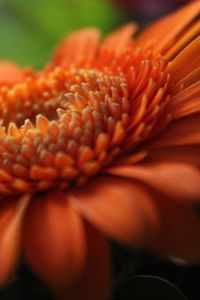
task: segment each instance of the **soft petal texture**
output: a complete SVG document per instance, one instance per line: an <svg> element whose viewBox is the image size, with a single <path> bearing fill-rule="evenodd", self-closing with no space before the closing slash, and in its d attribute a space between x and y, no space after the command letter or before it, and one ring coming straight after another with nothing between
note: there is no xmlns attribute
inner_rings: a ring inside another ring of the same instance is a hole
<svg viewBox="0 0 200 300"><path fill-rule="evenodd" d="M176 200L176 201L180 200L188 202L190 200L195 200L199 202L200 194L200 171L195 167L189 164L174 162L161 163L155 163L137 166L127 166L115 167L108 169L108 172L115 175L138 179L152 187L171 198Z"/></svg>
<svg viewBox="0 0 200 300"><path fill-rule="evenodd" d="M22 69L17 65L14 63L7 61L1 61L0 64L0 85L3 84L12 84L16 83L20 81L24 78L24 73Z"/></svg>
<svg viewBox="0 0 200 300"><path fill-rule="evenodd" d="M184 89L191 86L197 82L199 82L200 76L200 66L196 66L198 67L191 71L193 72L188 74L182 79L176 85L172 87L171 92L172 95L176 95L180 91L180 87L182 87Z"/></svg>
<svg viewBox="0 0 200 300"><path fill-rule="evenodd" d="M115 54L120 54L128 44L131 40L131 38L135 32L136 32L137 28L136 24L132 23L130 23L126 25L108 35L104 40L102 44L102 47L108 49L113 50Z"/></svg>
<svg viewBox="0 0 200 300"><path fill-rule="evenodd" d="M161 218L162 221L160 234L157 241L151 248L165 255L178 257L184 259L191 261L196 261L200 259L200 224L198 216L194 212L194 211L186 206L180 205L176 203L172 203L169 199L167 199L156 197L155 200L160 210Z"/></svg>
<svg viewBox="0 0 200 300"><path fill-rule="evenodd" d="M200 50L200 37L198 37L191 43L181 52L179 54L169 65L168 69L166 70L170 73L172 82L175 84L182 80L183 78L189 74L194 71L194 69L198 68L200 64L200 54L199 56ZM188 61L187 62L187 63L184 62ZM182 66L181 68L179 67Z"/></svg>
<svg viewBox="0 0 200 300"><path fill-rule="evenodd" d="M172 118L176 119L190 115L194 113L200 112L200 80L192 85L186 88L182 91L171 98L171 102L169 105L170 113L172 114Z"/></svg>
<svg viewBox="0 0 200 300"><path fill-rule="evenodd" d="M136 182L128 180L124 180L123 178L107 177L103 178L98 178L89 184L88 189L83 189L77 190L69 196L76 209L103 232L108 236L126 244L132 245L145 244L151 241L155 238L157 228L159 225L159 217L155 206L150 195L145 193L141 187Z"/></svg>
<svg viewBox="0 0 200 300"><path fill-rule="evenodd" d="M89 299L94 300L111 300L111 272L110 257L109 248L107 243L103 235L92 226L88 224L85 224L87 251L86 263L85 267L78 280L69 288L61 293L61 300L87 300Z"/></svg>
<svg viewBox="0 0 200 300"><path fill-rule="evenodd" d="M164 148L148 150L148 152L147 161L152 163L153 162L179 162L192 164L197 167L200 168L200 162L199 147L196 145L189 146L187 145L185 146L180 146L164 147Z"/></svg>
<svg viewBox="0 0 200 300"><path fill-rule="evenodd" d="M195 22L191 26L191 30L189 27L187 31L188 32L183 33L179 40L175 43L175 45L171 47L171 48L164 57L167 61L169 61L173 59L181 50L182 49L185 47L200 34L200 21Z"/></svg>
<svg viewBox="0 0 200 300"><path fill-rule="evenodd" d="M99 43L100 35L98 30L94 28L90 28L86 29L83 29L73 33L64 39L60 46L56 51L54 55L54 63L60 65L66 66L70 64L74 64L79 65L83 60L87 62L89 62L93 60L95 56Z"/></svg>
<svg viewBox="0 0 200 300"><path fill-rule="evenodd" d="M137 39L137 45L141 47L147 46L151 43L154 50L159 53L166 53L169 48L174 45L174 41L195 18L199 15L200 9L200 1L196 1L196 3L193 3L184 7L178 11L171 14L161 19L145 30L141 33Z"/></svg>
<svg viewBox="0 0 200 300"><path fill-rule="evenodd" d="M76 279L83 268L85 261L85 241L82 221L69 204L65 195L59 192L55 192L43 197L39 197L32 202L27 212L24 229L23 245L25 257L35 272L51 286L54 290L62 289Z"/></svg>
<svg viewBox="0 0 200 300"><path fill-rule="evenodd" d="M9 279L15 269L19 254L20 254L21 246L22 227L25 213L30 200L28 196L24 195L21 199L19 199L17 203L15 198L13 201L13 199L4 204L0 211L0 286L2 287Z"/></svg>
<svg viewBox="0 0 200 300"><path fill-rule="evenodd" d="M158 137L150 142L147 146L147 148L153 149L171 146L190 145L200 145L200 114L195 114L197 115L192 115L181 119L171 123L167 127L158 138Z"/></svg>

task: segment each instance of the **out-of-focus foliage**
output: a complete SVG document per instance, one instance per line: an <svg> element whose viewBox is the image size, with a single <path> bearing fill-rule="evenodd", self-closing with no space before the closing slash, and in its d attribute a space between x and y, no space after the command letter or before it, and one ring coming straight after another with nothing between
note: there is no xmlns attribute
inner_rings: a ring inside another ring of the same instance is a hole
<svg viewBox="0 0 200 300"><path fill-rule="evenodd" d="M4 0L0 0L0 59L6 59L13 60L22 65L33 65L38 67L46 61L56 43L64 36L71 31L82 27L93 26L97 26L104 33L116 27L120 22L121 18L119 10L108 1L104 0Z"/></svg>

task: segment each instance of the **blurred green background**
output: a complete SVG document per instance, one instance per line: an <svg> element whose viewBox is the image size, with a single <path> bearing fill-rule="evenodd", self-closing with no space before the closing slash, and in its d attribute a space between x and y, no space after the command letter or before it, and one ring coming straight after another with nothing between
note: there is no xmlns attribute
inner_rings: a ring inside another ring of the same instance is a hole
<svg viewBox="0 0 200 300"><path fill-rule="evenodd" d="M93 26L97 26L104 34L121 24L124 20L119 8L107 0L0 0L0 60L13 60L22 66L26 65L30 65L36 68L40 68L49 58L58 41L71 31L82 27Z"/></svg>
<svg viewBox="0 0 200 300"><path fill-rule="evenodd" d="M72 31L83 27L94 26L98 27L104 35L105 34L126 22L135 20L141 25L140 29L151 20L175 8L175 5L179 6L184 4L188 0L183 0L178 2L174 1L150 0L147 1L143 0L0 0L0 60L12 60L23 66L30 65L36 68L41 68L44 63L51 57L51 54L58 43L64 36Z"/></svg>

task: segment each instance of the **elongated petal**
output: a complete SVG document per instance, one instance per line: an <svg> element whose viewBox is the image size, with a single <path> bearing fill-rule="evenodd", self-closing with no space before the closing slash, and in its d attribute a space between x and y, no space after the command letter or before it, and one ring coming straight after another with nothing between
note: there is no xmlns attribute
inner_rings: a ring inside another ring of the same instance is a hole
<svg viewBox="0 0 200 300"><path fill-rule="evenodd" d="M176 121L169 124L167 128L164 130L160 136L153 140L151 141L147 147L151 148L151 149L167 147L168 146L189 145L199 145L200 143L200 114L196 114L196 115L189 116Z"/></svg>
<svg viewBox="0 0 200 300"><path fill-rule="evenodd" d="M181 52L182 48L183 49L197 37L200 33L200 21L198 20L197 22L193 22L191 26L191 28L186 28L186 32L183 32L182 35L175 44L176 45L172 46L170 50L164 56L164 58L168 61L172 60L177 54Z"/></svg>
<svg viewBox="0 0 200 300"><path fill-rule="evenodd" d="M64 39L64 40L61 44L56 51L54 55L54 64L65 66L72 64L79 65L83 60L84 58L85 63L92 61L94 59L97 49L99 43L100 35L98 30L94 28L87 28L75 32L70 35Z"/></svg>
<svg viewBox="0 0 200 300"><path fill-rule="evenodd" d="M184 117L191 114L200 112L200 79L199 81L192 85L184 89L182 92L178 93L173 97L171 99L169 107L170 111L173 116L173 119L177 119L181 117Z"/></svg>
<svg viewBox="0 0 200 300"><path fill-rule="evenodd" d="M176 95L179 91L180 87L182 86L183 89L185 89L200 81L200 67L197 68L191 71L191 73L190 73L183 78L174 86L170 89L170 94L172 95Z"/></svg>
<svg viewBox="0 0 200 300"><path fill-rule="evenodd" d="M196 167L200 168L200 157L199 153L200 151L200 147L198 146L193 145L191 146L177 146L169 147L158 149L149 150L148 153L147 161L152 163L153 162L179 162L192 164Z"/></svg>
<svg viewBox="0 0 200 300"><path fill-rule="evenodd" d="M157 230L157 226L159 226L159 218L157 212L150 195L146 194L134 181L120 179L113 177L109 178L98 178L92 182L90 184L87 189L81 189L71 194L70 198L79 212L108 236L129 245L134 245L138 243L143 244L150 240L154 239Z"/></svg>
<svg viewBox="0 0 200 300"><path fill-rule="evenodd" d="M61 299L64 300L101 300L110 300L111 296L111 272L110 259L108 245L104 237L93 227L88 224L85 224L86 235L87 243L87 255L86 264L84 269L80 277L77 282L61 294Z"/></svg>
<svg viewBox="0 0 200 300"><path fill-rule="evenodd" d="M38 198L32 202L28 211L24 231L24 237L23 241L25 256L28 262L35 272L55 290L60 290L69 285L78 276L82 269L85 261L85 242L82 223L76 212L70 207L64 194L58 192L54 192L45 197Z"/></svg>
<svg viewBox="0 0 200 300"><path fill-rule="evenodd" d="M18 200L14 199L8 202L5 206L0 208L0 285L1 287L6 284L15 268L21 249L21 242L22 228L24 217L27 207L29 203L29 196L25 196Z"/></svg>
<svg viewBox="0 0 200 300"><path fill-rule="evenodd" d="M185 259L191 261L200 260L200 221L196 214L191 210L187 207L170 202L169 199L160 199L156 198L155 200L160 210L161 217L162 221L160 235L158 240L156 244L152 246L152 249L157 251L165 255L173 256Z"/></svg>
<svg viewBox="0 0 200 300"><path fill-rule="evenodd" d="M191 199L199 202L200 196L200 171L193 166L185 163L168 162L166 163L157 163L146 165L141 166L137 166L115 167L108 169L108 172L115 175L138 179L145 183L154 188L158 191L164 194L177 201L180 200L188 202Z"/></svg>
<svg viewBox="0 0 200 300"><path fill-rule="evenodd" d="M137 40L137 44L142 47L152 43L153 49L157 52L164 53L173 45L174 47L174 41L185 29L199 14L200 10L200 1L194 1L193 3L186 6L182 8L178 11L173 13L158 21L151 26L150 26L140 34Z"/></svg>
<svg viewBox="0 0 200 300"><path fill-rule="evenodd" d="M192 71L198 68L200 64L200 55L199 57L200 49L200 37L198 37L183 50L171 63L167 69L168 72L170 73L172 82L176 84L177 83L182 80L185 76L189 75Z"/></svg>

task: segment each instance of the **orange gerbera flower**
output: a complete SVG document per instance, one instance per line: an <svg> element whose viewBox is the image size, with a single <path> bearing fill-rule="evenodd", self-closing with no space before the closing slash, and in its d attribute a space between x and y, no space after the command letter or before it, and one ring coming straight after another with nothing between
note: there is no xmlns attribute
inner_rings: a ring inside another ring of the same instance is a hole
<svg viewBox="0 0 200 300"><path fill-rule="evenodd" d="M41 73L20 71L16 66L6 62L0 65L1 96L0 113L4 127L0 127L0 191L1 195L0 218L0 284L5 284L14 270L21 249L29 265L41 278L47 282L62 299L86 299L97 300L110 299L110 261L106 236L130 246L144 246L163 254L180 257L189 260L200 259L200 223L194 208L200 197L200 23L198 19L200 8L200 0L150 26L134 40L132 36L136 29L135 25L129 24L106 37L103 42L99 43L99 32L95 29L87 29L74 33L65 39L55 54L52 63Z"/></svg>

